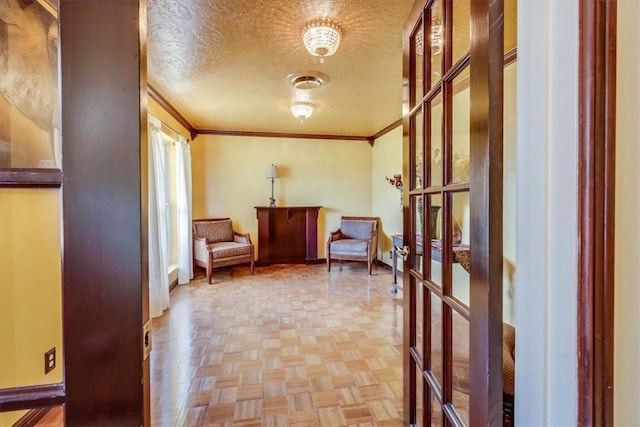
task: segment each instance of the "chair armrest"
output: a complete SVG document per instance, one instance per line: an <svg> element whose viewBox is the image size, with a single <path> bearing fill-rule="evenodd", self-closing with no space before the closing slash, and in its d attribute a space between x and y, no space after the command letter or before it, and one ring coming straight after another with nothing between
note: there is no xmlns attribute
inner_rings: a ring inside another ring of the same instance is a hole
<svg viewBox="0 0 640 427"><path fill-rule="evenodd" d="M194 242L204 242L205 244L207 243L207 239L204 237L199 236L195 235L193 236Z"/></svg>
<svg viewBox="0 0 640 427"><path fill-rule="evenodd" d="M197 236L194 236L193 245L194 243L194 251L193 255L196 260L203 262L207 262L209 250L208 244L206 238L201 237Z"/></svg>
<svg viewBox="0 0 640 427"><path fill-rule="evenodd" d="M239 243L247 244L250 245L252 244L251 240L250 235L249 233L244 234L238 233L234 231L234 242Z"/></svg>
<svg viewBox="0 0 640 427"><path fill-rule="evenodd" d="M340 240L342 234L340 230L341 229L338 229L334 231L329 233L328 242L328 243L336 240Z"/></svg>

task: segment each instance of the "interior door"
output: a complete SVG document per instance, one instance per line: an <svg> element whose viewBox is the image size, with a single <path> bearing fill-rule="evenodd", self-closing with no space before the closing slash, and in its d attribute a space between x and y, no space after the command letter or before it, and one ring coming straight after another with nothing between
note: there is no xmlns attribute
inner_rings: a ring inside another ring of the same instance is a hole
<svg viewBox="0 0 640 427"><path fill-rule="evenodd" d="M404 425L502 425L502 128L504 31L503 26L503 1L475 0L416 0L404 30L404 74L406 85L404 128L404 175L409 177L410 190L404 198L404 241L409 245L409 255L404 265L404 323Z"/></svg>

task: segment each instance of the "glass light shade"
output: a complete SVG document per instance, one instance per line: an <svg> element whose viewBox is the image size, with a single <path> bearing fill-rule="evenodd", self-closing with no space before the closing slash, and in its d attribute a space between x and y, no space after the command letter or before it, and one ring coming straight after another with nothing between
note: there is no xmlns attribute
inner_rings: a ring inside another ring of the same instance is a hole
<svg viewBox="0 0 640 427"><path fill-rule="evenodd" d="M277 168L278 167L272 164L268 167L266 178L270 178L273 179L278 178Z"/></svg>
<svg viewBox="0 0 640 427"><path fill-rule="evenodd" d="M324 57L333 55L336 51L341 41L342 32L339 26L334 22L330 20L315 20L308 23L303 30L303 41L306 48L310 54L321 57L321 62Z"/></svg>
<svg viewBox="0 0 640 427"><path fill-rule="evenodd" d="M309 118L312 114L314 110L313 104L306 102L294 102L291 106L291 111L294 117L298 119L303 120Z"/></svg>
<svg viewBox="0 0 640 427"><path fill-rule="evenodd" d="M432 55L437 55L441 53L443 41L443 35L442 26L439 19L435 19L432 23L431 32L431 43ZM422 29L415 35L415 44L416 54L422 56L424 52L424 35Z"/></svg>

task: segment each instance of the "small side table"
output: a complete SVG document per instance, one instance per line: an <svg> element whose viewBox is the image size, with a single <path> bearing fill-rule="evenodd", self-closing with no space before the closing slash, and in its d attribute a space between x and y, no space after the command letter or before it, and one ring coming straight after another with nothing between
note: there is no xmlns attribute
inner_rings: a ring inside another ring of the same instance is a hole
<svg viewBox="0 0 640 427"><path fill-rule="evenodd" d="M395 234L391 236L392 240L392 252L391 256L392 260L392 275L393 279L391 289L391 293L397 293L398 289L397 280L397 254L396 250L403 247L403 234Z"/></svg>
<svg viewBox="0 0 640 427"><path fill-rule="evenodd" d="M392 252L391 256L392 260L392 274L393 280L392 282L391 293L397 293L398 289L397 278L397 260L398 258L396 250L403 247L403 234L395 234L391 236L392 240ZM458 262L458 255L468 255L469 251L469 246L464 244L459 245L455 245L452 249L453 253L452 261L455 263ZM431 240L431 258L436 261L441 261L441 242L438 240ZM422 236L418 236L417 248L418 252L422 252L422 243L420 237ZM462 264L464 269L468 271L466 264Z"/></svg>

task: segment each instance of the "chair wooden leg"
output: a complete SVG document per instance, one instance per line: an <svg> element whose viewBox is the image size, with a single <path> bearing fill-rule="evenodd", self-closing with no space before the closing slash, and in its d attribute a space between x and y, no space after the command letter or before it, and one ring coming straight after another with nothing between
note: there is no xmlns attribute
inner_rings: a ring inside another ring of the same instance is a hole
<svg viewBox="0 0 640 427"><path fill-rule="evenodd" d="M327 271L330 272L331 268L331 261L330 257L327 257L327 261L326 259L327 265Z"/></svg>
<svg viewBox="0 0 640 427"><path fill-rule="evenodd" d="M208 284L211 284L212 282L212 267L211 263L207 263L206 271L206 275Z"/></svg>
<svg viewBox="0 0 640 427"><path fill-rule="evenodd" d="M370 277L372 274L372 260L370 259L369 258L367 262L368 264L368 273Z"/></svg>
<svg viewBox="0 0 640 427"><path fill-rule="evenodd" d="M251 258L250 265L250 274L253 275L254 275L254 262L253 253Z"/></svg>

